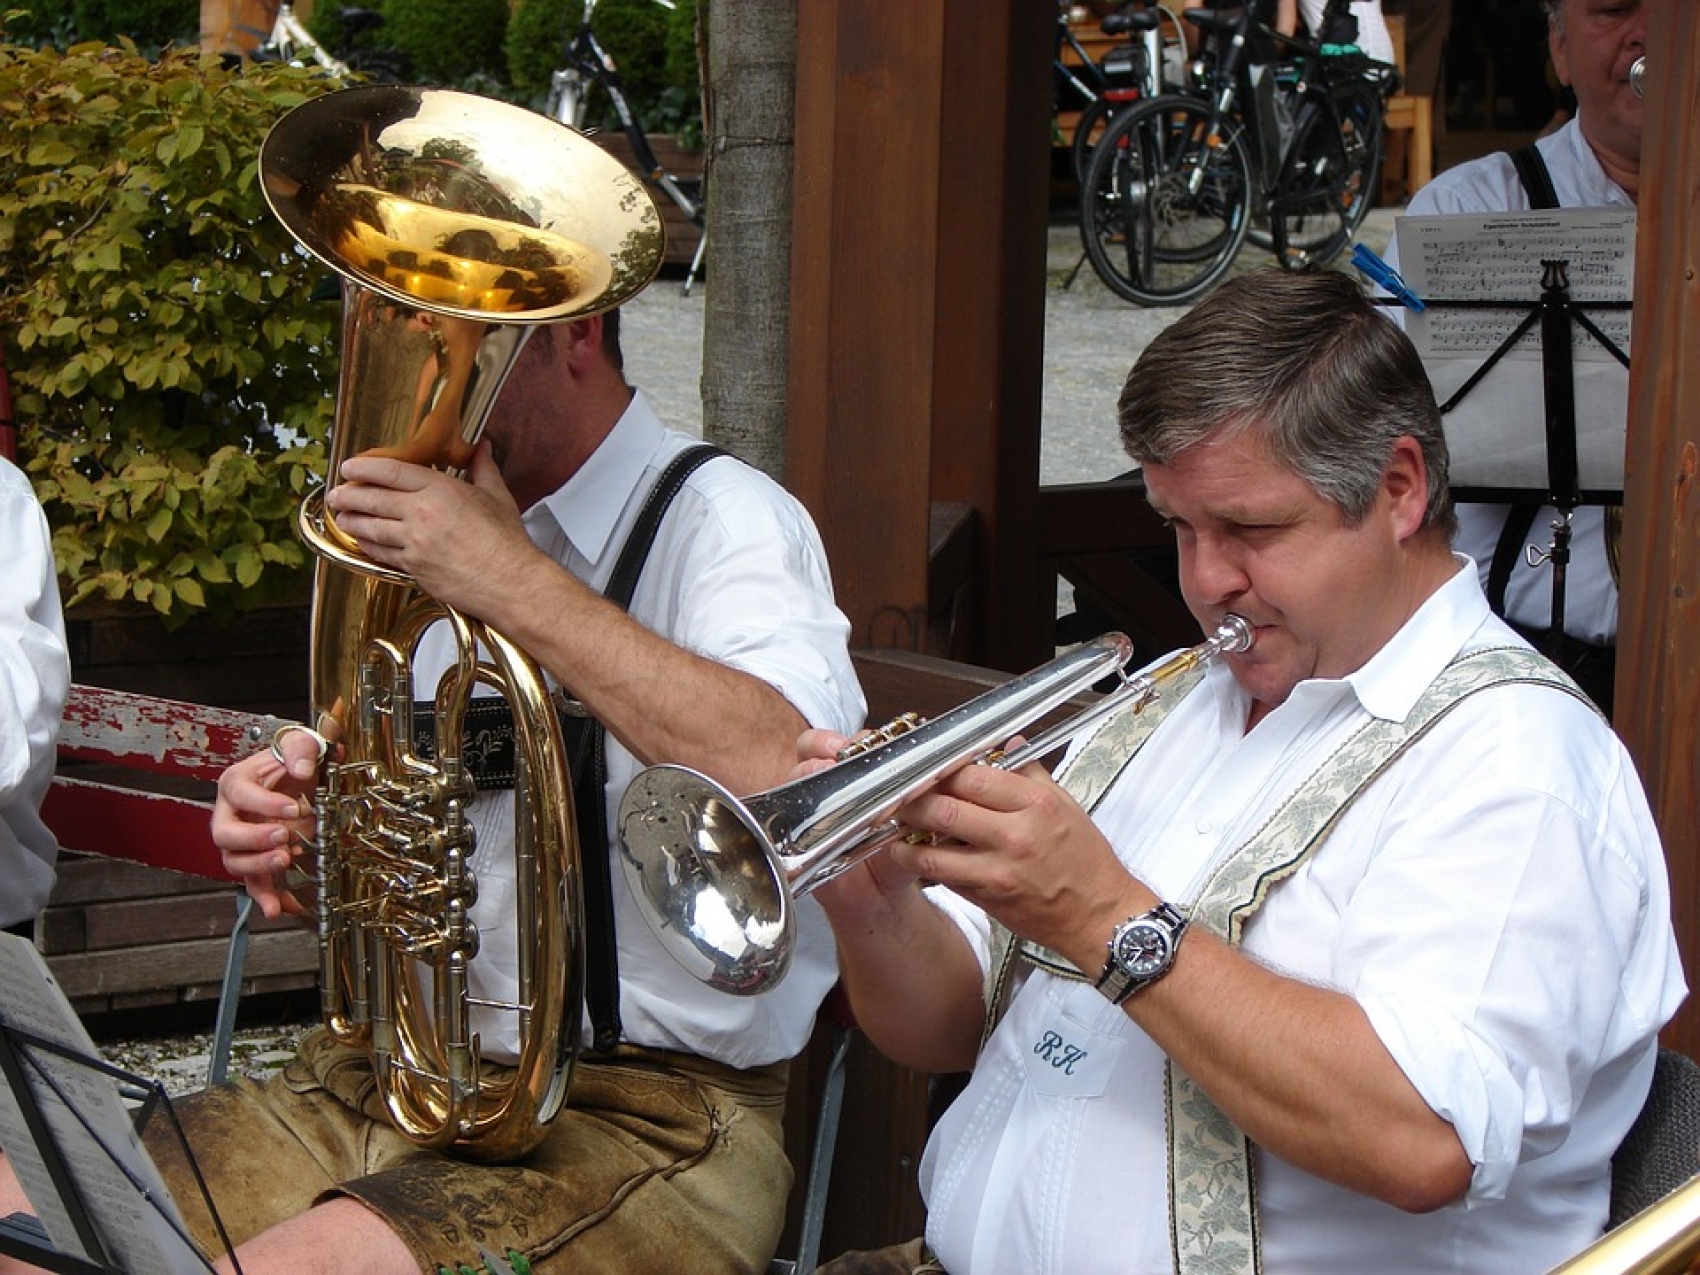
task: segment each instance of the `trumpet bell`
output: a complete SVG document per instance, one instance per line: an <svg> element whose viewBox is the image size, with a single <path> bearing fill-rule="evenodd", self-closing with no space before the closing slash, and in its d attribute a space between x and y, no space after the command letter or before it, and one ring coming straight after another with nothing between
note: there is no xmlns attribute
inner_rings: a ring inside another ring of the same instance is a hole
<svg viewBox="0 0 1700 1275"><path fill-rule="evenodd" d="M717 989L741 995L763 990L782 976L795 943L795 910L782 863L769 849L773 838L749 807L712 779L680 765L659 765L641 772L629 787L621 811L622 862L650 928L671 956L698 980Z"/></svg>

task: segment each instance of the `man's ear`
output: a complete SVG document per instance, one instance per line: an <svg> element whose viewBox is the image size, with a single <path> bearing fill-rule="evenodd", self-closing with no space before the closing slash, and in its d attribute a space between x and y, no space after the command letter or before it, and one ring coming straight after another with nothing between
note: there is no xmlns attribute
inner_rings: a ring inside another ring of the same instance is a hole
<svg viewBox="0 0 1700 1275"><path fill-rule="evenodd" d="M1565 36L1561 34L1554 23L1548 19L1548 36L1549 50L1556 77L1561 85L1571 87L1571 75L1569 70Z"/></svg>
<svg viewBox="0 0 1700 1275"><path fill-rule="evenodd" d="M1426 465L1420 444L1410 435L1402 435L1395 441L1383 473L1382 486L1389 503L1396 536L1402 541L1417 533L1423 526L1428 504L1428 479Z"/></svg>
<svg viewBox="0 0 1700 1275"><path fill-rule="evenodd" d="M586 359L599 350L602 340L602 319L600 315L571 320L556 326L554 336L556 353L570 361L576 366L582 366Z"/></svg>

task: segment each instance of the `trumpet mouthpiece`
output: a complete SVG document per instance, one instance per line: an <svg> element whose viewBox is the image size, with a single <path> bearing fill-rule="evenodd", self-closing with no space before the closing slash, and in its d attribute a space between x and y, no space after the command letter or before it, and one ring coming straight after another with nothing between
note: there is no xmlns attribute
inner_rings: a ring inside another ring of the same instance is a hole
<svg viewBox="0 0 1700 1275"><path fill-rule="evenodd" d="M1254 628L1245 618L1233 613L1226 613L1219 623L1215 639L1218 651L1224 653L1239 653L1250 649L1254 641Z"/></svg>

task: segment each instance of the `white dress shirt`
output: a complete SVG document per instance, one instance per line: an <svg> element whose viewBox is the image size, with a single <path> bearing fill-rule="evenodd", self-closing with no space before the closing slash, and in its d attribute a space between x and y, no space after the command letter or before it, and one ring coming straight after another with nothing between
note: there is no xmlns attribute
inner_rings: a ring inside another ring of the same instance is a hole
<svg viewBox="0 0 1700 1275"><path fill-rule="evenodd" d="M1406 1214L1254 1151L1265 1269L1272 1275L1543 1272L1599 1235L1609 1199L1609 1158L1645 1100L1661 1027L1686 991L1673 936L1661 847L1629 756L1585 704L1553 690L1515 684L1467 698L1359 799L1308 863L1275 890L1244 932L1244 952L1273 969L1353 996L1426 1103L1452 1123L1475 1169L1467 1197L1427 1215ZM1034 972L1016 997L960 1097L936 1127L921 1166L930 1240L952 1275L1153 1275L1170 1272L1162 1052L1091 985ZM1249 836L1369 716L1401 720L1456 651L1519 641L1489 611L1471 570L1463 567L1365 667L1346 679L1307 681L1247 734L1248 699L1223 666L1213 666L1123 773L1094 816L1126 864L1164 898L1186 907L1214 865ZM983 954L985 918L957 898L934 891ZM1059 1069L1042 1043L1052 1031L1082 1052L1071 1069Z"/></svg>
<svg viewBox="0 0 1700 1275"><path fill-rule="evenodd" d="M4 546L8 564L0 575L0 925L11 926L31 919L45 904L54 882L57 843L38 813L54 772L61 719L70 683L70 667L49 526L26 475L0 456L0 545Z"/></svg>
<svg viewBox="0 0 1700 1275"><path fill-rule="evenodd" d="M1569 566L1566 579L1564 628L1571 636L1597 644L1615 643L1620 596L1607 559L1604 509L1587 504L1573 511ZM1530 202L1508 154L1500 152L1448 169L1412 197L1406 216L1528 210ZM1556 132L1535 142L1549 173L1561 208L1633 208L1634 200L1605 173L1575 119ZM1505 614L1519 624L1542 629L1552 626L1552 567L1529 568L1520 556L1507 584ZM1459 503L1457 549L1478 561L1484 586L1509 506L1501 504ZM1529 541L1545 547L1556 510L1547 506L1538 513ZM1397 238L1389 245L1388 263L1398 270Z"/></svg>
<svg viewBox="0 0 1700 1275"><path fill-rule="evenodd" d="M808 512L780 486L748 465L716 459L695 470L678 493L656 536L629 609L633 618L676 645L764 680L784 695L811 725L848 733L860 726L866 707L847 652L848 622L835 605L823 547ZM836 950L820 906L807 898L798 909L798 946L788 976L770 992L744 998L709 989L685 972L655 939L615 860L618 806L640 765L610 732L607 738L608 847L616 910L623 1038L633 1043L688 1052L744 1068L797 1055L808 1041L815 1009L836 980ZM607 438L567 484L526 511L525 524L534 544L600 593L605 588L633 521L666 464L699 440L664 427L640 392ZM471 972L475 994L501 1000L512 997L516 934L506 920L513 915L512 803L507 793L479 797L473 804L479 896L473 912L482 943ZM488 1058L512 1057L512 1016L479 1012L474 1020ZM726 748L740 748L740 723L726 722ZM427 670L434 661L427 633L419 661Z"/></svg>

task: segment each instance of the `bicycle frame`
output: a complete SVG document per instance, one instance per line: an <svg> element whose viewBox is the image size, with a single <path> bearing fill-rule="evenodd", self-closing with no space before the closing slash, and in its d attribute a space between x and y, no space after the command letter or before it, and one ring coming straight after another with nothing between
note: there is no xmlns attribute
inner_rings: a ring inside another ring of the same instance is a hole
<svg viewBox="0 0 1700 1275"><path fill-rule="evenodd" d="M700 225L705 212L701 200L685 192L674 175L659 162L643 128L624 93L616 62L601 43L590 24L595 0L587 0L580 25L566 48L565 65L552 74L548 115L580 132L586 132L591 87L600 85L614 107L621 129L631 146L636 164L645 177L663 190L689 221Z"/></svg>
<svg viewBox="0 0 1700 1275"><path fill-rule="evenodd" d="M1057 92L1054 107L1063 110L1062 91L1066 88L1079 95L1082 108L1105 94L1109 84L1099 64L1091 57L1075 35L1068 17L1067 9L1059 6L1057 17L1057 35L1053 55L1053 73ZM1070 65L1064 58L1065 49L1072 49L1077 61L1077 65Z"/></svg>
<svg viewBox="0 0 1700 1275"><path fill-rule="evenodd" d="M1212 136L1225 136L1234 131L1245 133L1260 208L1273 196L1278 177L1286 160L1300 110L1309 104L1329 102L1329 91L1339 85L1321 43L1282 34L1258 22L1250 5L1226 21L1194 21L1211 35L1217 61L1209 80L1215 90L1210 96ZM1290 92L1290 121L1284 128L1281 113L1284 91L1277 83L1280 63L1274 58L1254 62L1249 53L1252 39L1270 40L1297 54L1298 82ZM1193 194L1197 192L1205 174L1200 169L1193 177ZM1335 0L1327 12L1345 8L1349 0Z"/></svg>
<svg viewBox="0 0 1700 1275"><path fill-rule="evenodd" d="M297 49L305 49L321 67L337 76L349 76L350 66L331 55L310 33L294 12L292 3L285 0L279 6L272 30L267 42L285 62L297 62Z"/></svg>

